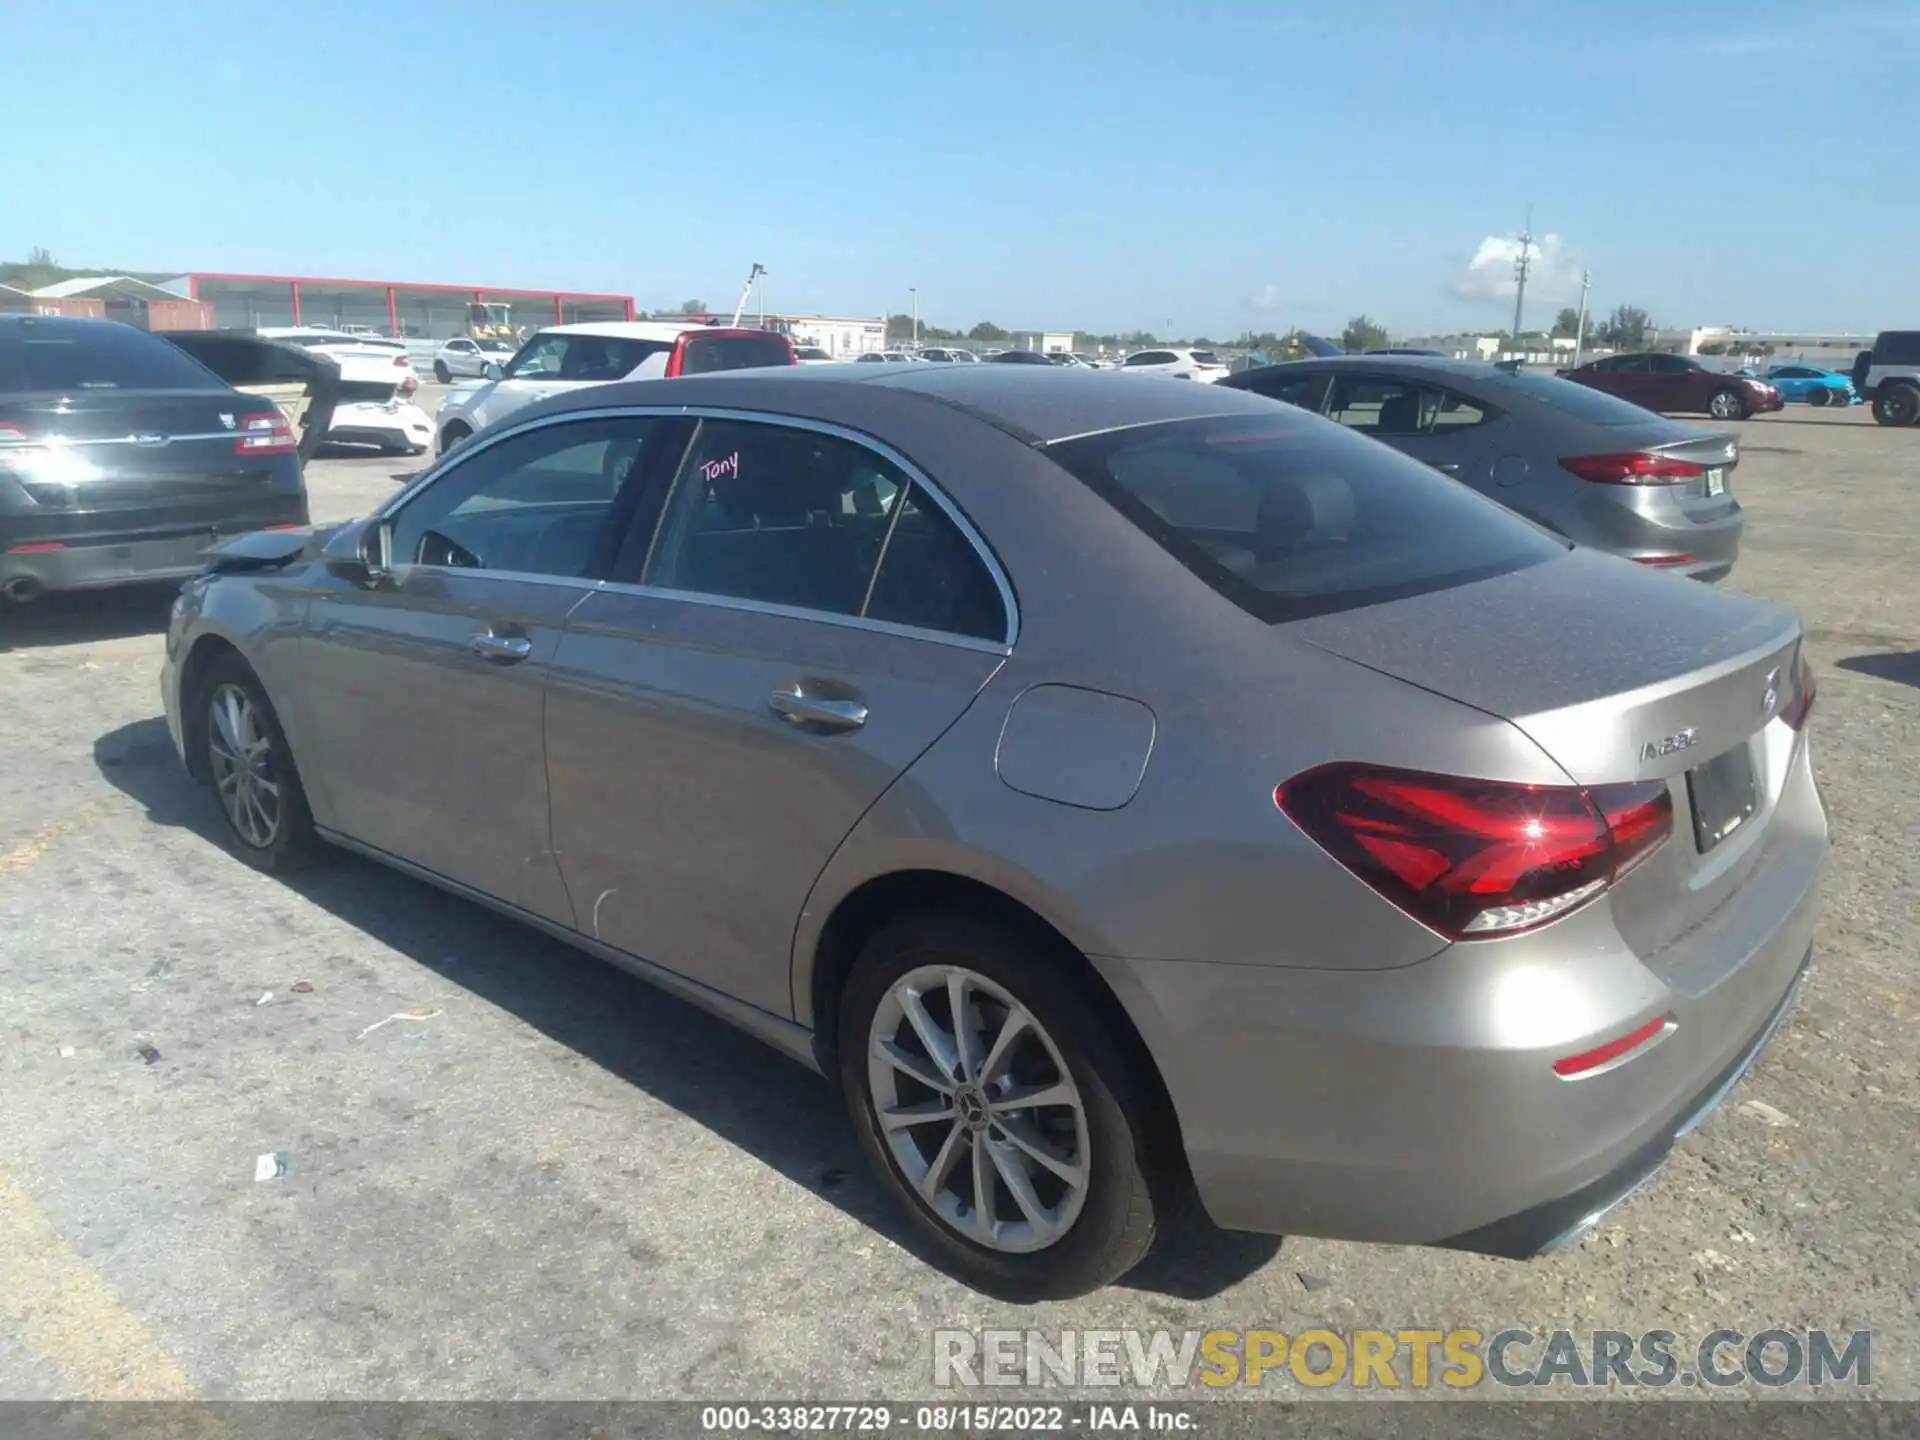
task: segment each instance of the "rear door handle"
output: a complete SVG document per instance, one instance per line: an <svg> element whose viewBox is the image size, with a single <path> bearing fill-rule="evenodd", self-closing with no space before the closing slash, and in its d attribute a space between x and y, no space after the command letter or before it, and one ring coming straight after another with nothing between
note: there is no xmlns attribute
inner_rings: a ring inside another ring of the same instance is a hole
<svg viewBox="0 0 1920 1440"><path fill-rule="evenodd" d="M1462 468L1458 462L1440 462L1433 465L1436 470L1448 474L1457 474Z"/></svg>
<svg viewBox="0 0 1920 1440"><path fill-rule="evenodd" d="M855 699L836 699L804 695L797 685L790 688L774 690L768 697L768 706L790 723L797 725L819 725L836 729L856 729L865 724L869 713L865 704Z"/></svg>
<svg viewBox="0 0 1920 1440"><path fill-rule="evenodd" d="M528 658L533 650L533 642L525 636L501 635L489 631L476 634L469 640L469 647L472 652L489 662L500 665L516 664Z"/></svg>

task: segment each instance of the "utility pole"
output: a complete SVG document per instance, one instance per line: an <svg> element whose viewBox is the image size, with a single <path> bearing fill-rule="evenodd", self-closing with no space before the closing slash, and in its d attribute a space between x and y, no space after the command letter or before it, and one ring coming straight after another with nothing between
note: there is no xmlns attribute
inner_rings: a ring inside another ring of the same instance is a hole
<svg viewBox="0 0 1920 1440"><path fill-rule="evenodd" d="M1515 263L1516 289L1516 301L1512 333L1514 343L1517 348L1521 332L1525 291L1531 263L1530 251L1533 240L1531 233L1531 206L1529 206L1526 226L1520 239L1520 251Z"/></svg>
<svg viewBox="0 0 1920 1440"><path fill-rule="evenodd" d="M1576 330L1573 365L1576 369L1581 363L1585 324L1587 317L1588 296L1590 287L1590 272L1583 270L1580 295L1579 313Z"/></svg>
<svg viewBox="0 0 1920 1440"><path fill-rule="evenodd" d="M911 309L912 320L911 325L911 345L914 350L918 350L919 316L917 293L917 287L910 287Z"/></svg>

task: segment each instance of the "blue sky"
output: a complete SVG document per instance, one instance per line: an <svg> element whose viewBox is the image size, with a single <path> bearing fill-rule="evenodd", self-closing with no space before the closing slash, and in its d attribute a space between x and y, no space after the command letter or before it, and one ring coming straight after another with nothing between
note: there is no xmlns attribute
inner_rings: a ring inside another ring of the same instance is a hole
<svg viewBox="0 0 1920 1440"><path fill-rule="evenodd" d="M844 314L904 310L913 285L932 323L1229 334L1252 328L1332 329L1364 310L1399 334L1509 323L1511 241L1532 203L1535 233L1551 237L1529 293L1530 320L1571 301L1584 265L1599 309L1631 301L1663 323L1867 329L1920 323L1920 188L1911 162L1920 109L1920 3L1909 0L1552 3L1043 0L529 2L525 0L330 0L324 5L236 6L211 0L6 0L7 79L0 87L0 259L44 244L61 262L617 290L656 307L695 297L730 305L752 261L766 264L769 308Z"/></svg>

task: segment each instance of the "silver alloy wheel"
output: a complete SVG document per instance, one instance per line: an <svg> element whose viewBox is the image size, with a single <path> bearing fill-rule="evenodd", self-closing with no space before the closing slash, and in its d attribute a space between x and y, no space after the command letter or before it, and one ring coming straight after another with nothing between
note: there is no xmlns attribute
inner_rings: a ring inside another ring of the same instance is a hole
<svg viewBox="0 0 1920 1440"><path fill-rule="evenodd" d="M1086 1106L1057 1047L1033 1014L997 983L961 966L940 965L917 968L893 982L877 1007L869 1029L869 1095L884 1141L907 1182L943 1221L965 1238L997 1252L1019 1254L1043 1250L1066 1236L1084 1206L1091 1174Z"/></svg>
<svg viewBox="0 0 1920 1440"><path fill-rule="evenodd" d="M237 834L249 845L263 850L271 845L278 834L282 813L280 784L268 735L252 697L238 685L222 684L210 697L208 713L208 750L211 769L220 802Z"/></svg>
<svg viewBox="0 0 1920 1440"><path fill-rule="evenodd" d="M1714 393L1709 402L1709 414L1714 418L1722 420L1736 418L1740 412L1741 406L1738 398L1732 391L1722 391Z"/></svg>

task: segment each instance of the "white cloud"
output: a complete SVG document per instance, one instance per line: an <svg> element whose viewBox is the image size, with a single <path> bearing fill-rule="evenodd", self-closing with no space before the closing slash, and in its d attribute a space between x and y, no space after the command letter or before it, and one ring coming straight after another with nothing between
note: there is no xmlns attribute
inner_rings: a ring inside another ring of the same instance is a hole
<svg viewBox="0 0 1920 1440"><path fill-rule="evenodd" d="M1247 303L1250 308L1259 311L1273 311L1281 305L1283 298L1279 287L1272 283L1267 283L1247 299Z"/></svg>
<svg viewBox="0 0 1920 1440"><path fill-rule="evenodd" d="M1512 301L1516 288L1515 266L1521 249L1518 236L1489 236L1482 240L1465 269L1448 285L1453 296L1470 301ZM1561 236L1549 233L1533 242L1530 248L1532 260L1528 281L1528 295L1543 301L1572 299L1578 294L1582 270L1581 257L1567 248Z"/></svg>

